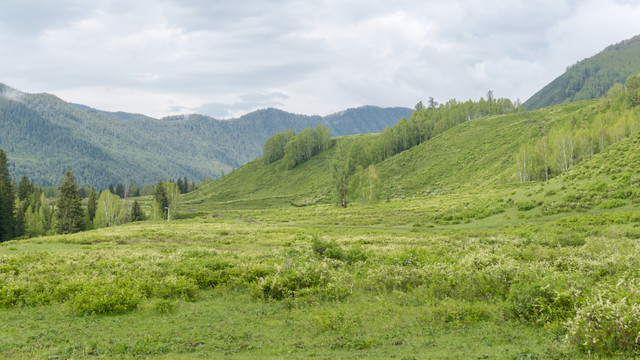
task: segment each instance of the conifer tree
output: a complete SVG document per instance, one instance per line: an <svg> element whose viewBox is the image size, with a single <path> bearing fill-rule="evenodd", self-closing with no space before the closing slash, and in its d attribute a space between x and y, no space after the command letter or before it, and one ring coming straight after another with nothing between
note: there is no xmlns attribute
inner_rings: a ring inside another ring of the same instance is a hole
<svg viewBox="0 0 640 360"><path fill-rule="evenodd" d="M18 186L18 197L21 201L26 199L35 191L35 187L33 183L31 183L26 175L23 175Z"/></svg>
<svg viewBox="0 0 640 360"><path fill-rule="evenodd" d="M97 201L98 197L94 187L92 185L88 199L87 206L88 214L90 222L91 220L92 222L94 218L96 213L97 205Z"/></svg>
<svg viewBox="0 0 640 360"><path fill-rule="evenodd" d="M156 200L157 206L159 206L165 220L167 218L169 203L168 197L165 188L164 182L160 178L156 186L154 198Z"/></svg>
<svg viewBox="0 0 640 360"><path fill-rule="evenodd" d="M145 220L145 215L140 205L137 200L134 200L131 211L131 220L132 222Z"/></svg>
<svg viewBox="0 0 640 360"><path fill-rule="evenodd" d="M124 198L125 198L125 189L123 184L122 183L118 183L116 186L115 190L115 194L119 196L121 199Z"/></svg>
<svg viewBox="0 0 640 360"><path fill-rule="evenodd" d="M8 159L3 149L0 149L0 242L9 240L14 237L14 228L15 214L14 216L15 198L14 188L8 169Z"/></svg>
<svg viewBox="0 0 640 360"><path fill-rule="evenodd" d="M58 188L59 194L56 206L56 213L55 217L56 221L55 229L58 234L64 234L77 232L83 230L84 227L83 218L82 199L79 195L79 191L71 172L67 171L64 179Z"/></svg>

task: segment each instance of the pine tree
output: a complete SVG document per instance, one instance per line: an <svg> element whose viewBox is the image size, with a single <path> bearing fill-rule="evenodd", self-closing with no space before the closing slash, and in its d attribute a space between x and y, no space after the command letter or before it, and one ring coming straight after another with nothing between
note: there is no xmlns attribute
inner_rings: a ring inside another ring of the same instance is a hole
<svg viewBox="0 0 640 360"><path fill-rule="evenodd" d="M134 200L131 211L131 220L132 222L145 220L145 215L140 205L137 200Z"/></svg>
<svg viewBox="0 0 640 360"><path fill-rule="evenodd" d="M58 234L64 234L77 232L83 230L84 226L83 219L82 198L79 196L79 192L73 176L71 172L67 170L64 180L58 188L59 194L56 206L57 207L55 216L56 222L55 229Z"/></svg>
<svg viewBox="0 0 640 360"><path fill-rule="evenodd" d="M125 197L125 189L123 184L122 183L118 183L116 186L115 190L115 194L119 196L121 199Z"/></svg>
<svg viewBox="0 0 640 360"><path fill-rule="evenodd" d="M164 184L162 180L163 179L159 179L155 189L155 193L154 197L162 212L164 220L167 218L169 203Z"/></svg>
<svg viewBox="0 0 640 360"><path fill-rule="evenodd" d="M90 221L93 221L94 218L96 213L97 205L97 201L98 197L94 187L92 185L88 199L87 206L89 218Z"/></svg>
<svg viewBox="0 0 640 360"><path fill-rule="evenodd" d="M35 191L35 187L33 183L31 183L26 175L23 175L18 186L18 197L21 201L26 199Z"/></svg>
<svg viewBox="0 0 640 360"><path fill-rule="evenodd" d="M14 213L15 201L15 195L14 188L8 169L8 159L3 149L0 149L0 242L9 240L14 237L14 225L15 217Z"/></svg>

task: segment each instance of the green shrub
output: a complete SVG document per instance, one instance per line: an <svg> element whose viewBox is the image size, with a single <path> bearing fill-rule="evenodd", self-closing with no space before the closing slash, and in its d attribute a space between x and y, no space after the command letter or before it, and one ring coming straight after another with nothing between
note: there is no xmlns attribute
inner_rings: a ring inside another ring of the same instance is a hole
<svg viewBox="0 0 640 360"><path fill-rule="evenodd" d="M70 301L70 305L72 312L78 315L89 314L98 314L123 313L135 309L141 300L142 296L139 290L132 281L128 279L114 281L86 284L80 291L74 294Z"/></svg>
<svg viewBox="0 0 640 360"><path fill-rule="evenodd" d="M533 200L528 201L518 202L516 205L517 210L520 211L527 211L532 209L542 204L542 202Z"/></svg>
<svg viewBox="0 0 640 360"><path fill-rule="evenodd" d="M545 325L560 322L570 318L575 314L576 304L581 301L580 292L574 289L563 290L559 291L550 283L545 284L541 282L530 279L523 278L511 286L509 293L506 300L506 307L511 318L541 325Z"/></svg>
<svg viewBox="0 0 640 360"><path fill-rule="evenodd" d="M623 289L629 284L619 283L615 288L611 287L599 291L589 298L583 306L578 309L575 317L568 322L568 333L567 338L569 342L586 352L598 353L609 356L623 353L640 354L640 295L637 284L632 284L629 289Z"/></svg>
<svg viewBox="0 0 640 360"><path fill-rule="evenodd" d="M626 201L619 199L613 199L606 201L602 202L599 206L600 209L611 209L620 207L626 205Z"/></svg>

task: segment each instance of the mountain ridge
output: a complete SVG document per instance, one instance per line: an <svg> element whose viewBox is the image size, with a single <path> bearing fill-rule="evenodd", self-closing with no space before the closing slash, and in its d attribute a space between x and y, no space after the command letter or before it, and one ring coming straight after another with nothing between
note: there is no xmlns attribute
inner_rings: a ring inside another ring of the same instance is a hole
<svg viewBox="0 0 640 360"><path fill-rule="evenodd" d="M186 176L192 181L200 181L207 177L216 178L260 156L264 142L274 133L290 129L297 131L322 124L330 128L334 136L354 134L354 131L377 132L396 123L400 118L409 116L413 110L406 108L382 108L370 106L346 110L340 115L333 114L326 117L294 114L273 108L254 111L235 119L219 120L205 115L191 114L156 119L142 114L103 111L84 105L67 102L54 95L45 93L33 94L25 93L4 84L0 84L0 148L4 148L10 160L10 172L15 178L25 175L40 185L56 186L66 170L72 170L79 185L93 185L103 188L110 183L123 182L127 179L137 184L154 183L160 178L166 179Z"/></svg>
<svg viewBox="0 0 640 360"><path fill-rule="evenodd" d="M568 102L601 98L615 83L624 83L629 76L637 74L640 70L640 34L629 39L608 46L597 54L567 67L566 71L526 100L523 104L528 110L534 110L549 106Z"/></svg>

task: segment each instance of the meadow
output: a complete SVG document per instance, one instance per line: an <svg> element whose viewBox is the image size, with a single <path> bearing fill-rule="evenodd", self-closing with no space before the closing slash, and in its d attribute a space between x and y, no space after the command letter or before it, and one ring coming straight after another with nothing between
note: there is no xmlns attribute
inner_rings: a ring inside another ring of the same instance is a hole
<svg viewBox="0 0 640 360"><path fill-rule="evenodd" d="M594 204L582 214L544 214L540 207L520 204L546 198L563 180L543 185L525 186L517 191L506 189L481 194L447 195L382 202L366 207L355 205L346 210L332 205L280 208L185 212L180 220L168 222L142 222L68 235L0 243L0 355L5 358L203 358L344 359L369 358L426 359L521 359L628 358L639 354L640 284L638 278L640 259L640 214L632 200L610 210Z"/></svg>

